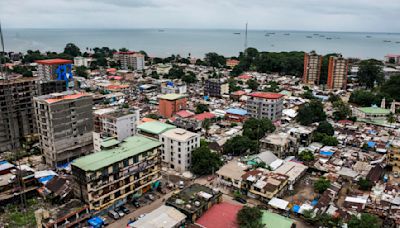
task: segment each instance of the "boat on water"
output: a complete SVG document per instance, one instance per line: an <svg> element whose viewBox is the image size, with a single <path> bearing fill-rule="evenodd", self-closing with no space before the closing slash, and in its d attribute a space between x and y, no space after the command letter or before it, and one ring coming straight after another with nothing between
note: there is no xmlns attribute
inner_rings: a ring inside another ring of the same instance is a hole
<svg viewBox="0 0 400 228"><path fill-rule="evenodd" d="M384 40L383 42L387 43L391 42L391 40Z"/></svg>
<svg viewBox="0 0 400 228"><path fill-rule="evenodd" d="M306 36L306 38L312 38L312 36Z"/></svg>
<svg viewBox="0 0 400 228"><path fill-rule="evenodd" d="M366 38L370 38L372 37L368 35L367 37L366 35Z"/></svg>
<svg viewBox="0 0 400 228"><path fill-rule="evenodd" d="M329 40L333 39L330 37L325 38L328 40Z"/></svg>
<svg viewBox="0 0 400 228"><path fill-rule="evenodd" d="M315 36L316 36L320 35L317 33L312 34Z"/></svg>
<svg viewBox="0 0 400 228"><path fill-rule="evenodd" d="M161 29L159 30L157 31L159 32L164 32L166 30Z"/></svg>
<svg viewBox="0 0 400 228"><path fill-rule="evenodd" d="M400 44L400 41L396 41L397 44Z"/></svg>
<svg viewBox="0 0 400 228"><path fill-rule="evenodd" d="M291 33L286 33L283 35L289 36L290 34Z"/></svg>
<svg viewBox="0 0 400 228"><path fill-rule="evenodd" d="M242 34L239 32L234 32L233 34L238 35Z"/></svg>

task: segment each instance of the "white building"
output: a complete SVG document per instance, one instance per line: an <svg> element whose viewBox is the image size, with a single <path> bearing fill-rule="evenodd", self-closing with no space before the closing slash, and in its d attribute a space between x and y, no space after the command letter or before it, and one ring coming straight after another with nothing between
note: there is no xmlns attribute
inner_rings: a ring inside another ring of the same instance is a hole
<svg viewBox="0 0 400 228"><path fill-rule="evenodd" d="M124 69L128 69L139 70L139 71L144 69L145 61L145 57L143 54L136 52L130 51L126 51L128 52L118 52L114 53L113 58L121 63L121 67Z"/></svg>
<svg viewBox="0 0 400 228"><path fill-rule="evenodd" d="M91 58L82 57L78 56L79 57L74 57L74 66L78 67L81 66L90 67L90 66L93 61L93 59Z"/></svg>
<svg viewBox="0 0 400 228"><path fill-rule="evenodd" d="M170 168L175 170L179 172L184 172L189 170L191 165L191 155L192 151L200 146L200 135L180 128L175 128L177 129L172 129L165 132L160 135L160 141L163 145L161 146L162 156L162 162Z"/></svg>
<svg viewBox="0 0 400 228"><path fill-rule="evenodd" d="M139 110L119 110L107 109L105 110L98 110L94 112L94 122L93 143L95 152L101 151L102 147L112 146L110 143L118 141L120 142L128 137L136 135L137 131L137 126L139 119ZM110 138L116 139L114 141L110 141Z"/></svg>
<svg viewBox="0 0 400 228"><path fill-rule="evenodd" d="M183 83L181 84L166 83L161 85L161 93L164 94L169 94L173 93L178 94L186 94L187 92L187 85Z"/></svg>

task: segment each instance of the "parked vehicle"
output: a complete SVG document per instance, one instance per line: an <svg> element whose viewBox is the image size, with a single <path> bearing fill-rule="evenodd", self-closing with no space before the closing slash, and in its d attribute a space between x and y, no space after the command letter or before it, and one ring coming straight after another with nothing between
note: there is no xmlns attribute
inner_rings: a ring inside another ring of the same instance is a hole
<svg viewBox="0 0 400 228"><path fill-rule="evenodd" d="M243 204L246 204L247 202L247 200L240 197L236 197L233 199Z"/></svg>
<svg viewBox="0 0 400 228"><path fill-rule="evenodd" d="M155 198L152 194L150 194L146 196L149 200L153 201Z"/></svg>
<svg viewBox="0 0 400 228"><path fill-rule="evenodd" d="M124 206L120 206L119 210L120 209L124 214L129 214L130 212L130 210Z"/></svg>
<svg viewBox="0 0 400 228"><path fill-rule="evenodd" d="M121 218L126 214L119 208L118 207L115 211L118 213L119 217L121 217Z"/></svg>
<svg viewBox="0 0 400 228"><path fill-rule="evenodd" d="M108 213L109 217L113 218L114 220L118 220L120 217L118 212L117 214L117 212L113 210L109 210Z"/></svg>
<svg viewBox="0 0 400 228"><path fill-rule="evenodd" d="M140 206L139 202L136 200L132 200L132 204L137 208L141 207Z"/></svg>
<svg viewBox="0 0 400 228"><path fill-rule="evenodd" d="M108 220L104 217L101 216L100 218L102 219L103 223L104 226L108 226L109 224Z"/></svg>
<svg viewBox="0 0 400 228"><path fill-rule="evenodd" d="M185 181L179 181L179 188L182 189L185 187L184 182Z"/></svg>

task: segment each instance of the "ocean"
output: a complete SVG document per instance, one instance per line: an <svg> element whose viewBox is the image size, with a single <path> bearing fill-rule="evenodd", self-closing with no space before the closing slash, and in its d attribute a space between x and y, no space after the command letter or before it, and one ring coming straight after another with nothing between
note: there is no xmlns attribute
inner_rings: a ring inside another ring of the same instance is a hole
<svg viewBox="0 0 400 228"><path fill-rule="evenodd" d="M24 52L28 50L55 51L62 51L66 44L70 42L74 43L80 47L83 52L87 48L101 47L105 46L117 49L123 47L136 51L143 50L153 57L166 57L176 53L186 57L190 53L192 57L203 57L206 52L216 52L225 56L236 56L244 49L245 39L245 32L241 30L217 29L4 29L5 51L20 51ZM345 57L370 58L383 59L386 54L400 54L400 33L371 33L349 32L324 32L302 31L292 31L248 30L247 46L256 48L260 51L278 52L283 51L309 51L314 50L321 54L340 53Z"/></svg>

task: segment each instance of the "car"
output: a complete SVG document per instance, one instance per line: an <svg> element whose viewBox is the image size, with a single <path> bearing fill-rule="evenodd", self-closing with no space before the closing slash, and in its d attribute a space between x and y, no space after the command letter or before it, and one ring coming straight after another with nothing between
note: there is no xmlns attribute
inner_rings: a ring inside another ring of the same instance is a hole
<svg viewBox="0 0 400 228"><path fill-rule="evenodd" d="M108 213L109 217L110 217L115 220L118 220L120 217L118 212L117 214L117 212L113 210L109 210Z"/></svg>
<svg viewBox="0 0 400 228"><path fill-rule="evenodd" d="M103 222L104 227L105 226L108 226L109 224L108 220L104 217L102 216L100 217Z"/></svg>
<svg viewBox="0 0 400 228"><path fill-rule="evenodd" d="M398 172L394 172L393 175L396 179L397 178L399 177L399 173Z"/></svg>
<svg viewBox="0 0 400 228"><path fill-rule="evenodd" d="M243 204L246 204L247 202L247 200L240 197L236 197L233 199Z"/></svg>
<svg viewBox="0 0 400 228"><path fill-rule="evenodd" d="M150 194L145 197L152 201L156 198L151 194Z"/></svg>
<svg viewBox="0 0 400 228"><path fill-rule="evenodd" d="M185 187L184 182L185 181L179 181L179 188L182 189Z"/></svg>
<svg viewBox="0 0 400 228"><path fill-rule="evenodd" d="M126 214L119 208L118 207L115 211L118 213L119 217L121 217L121 218Z"/></svg>
<svg viewBox="0 0 400 228"><path fill-rule="evenodd" d="M129 214L130 212L130 210L124 206L120 206L119 209L125 214Z"/></svg>
<svg viewBox="0 0 400 228"><path fill-rule="evenodd" d="M132 203L136 208L139 208L140 206L139 202L137 200L133 200Z"/></svg>

